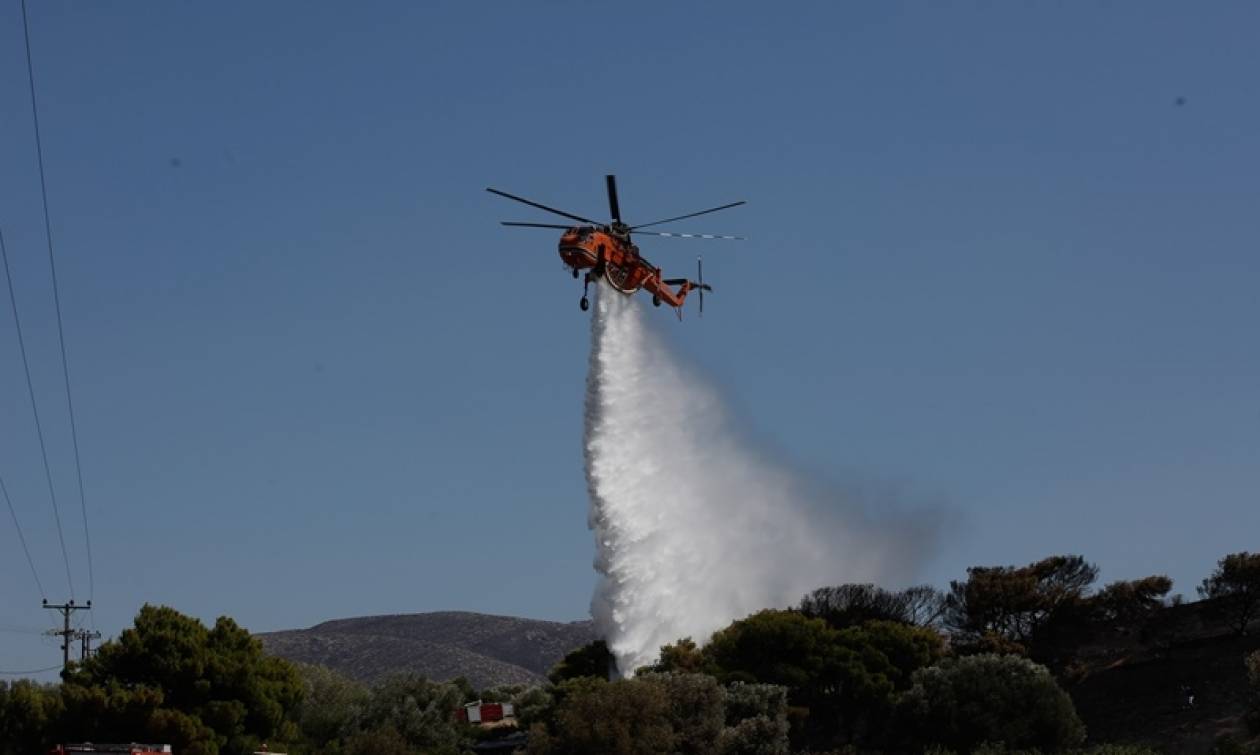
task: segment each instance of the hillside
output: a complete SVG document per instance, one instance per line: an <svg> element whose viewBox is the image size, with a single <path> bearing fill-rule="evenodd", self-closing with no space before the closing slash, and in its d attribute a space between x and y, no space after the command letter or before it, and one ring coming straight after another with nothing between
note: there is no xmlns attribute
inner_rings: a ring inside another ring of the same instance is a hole
<svg viewBox="0 0 1260 755"><path fill-rule="evenodd" d="M438 681L464 676L478 689L499 684L544 682L546 672L568 652L597 638L590 620L565 623L463 612L435 612L429 613L378 616L333 620L305 629L257 634L268 652L293 661L323 665L357 680L372 681L395 672L414 672Z"/></svg>
<svg viewBox="0 0 1260 755"><path fill-rule="evenodd" d="M1070 665L1059 674L1087 727L1091 740L1150 744L1170 753L1207 753L1222 735L1245 742L1249 737L1243 717L1247 708L1248 692L1244 656L1260 648L1260 634L1236 635L1228 626L1216 601L1202 601L1164 608L1137 627L1111 624L1091 638L1080 638ZM1195 704L1189 707L1184 690L1194 690Z"/></svg>

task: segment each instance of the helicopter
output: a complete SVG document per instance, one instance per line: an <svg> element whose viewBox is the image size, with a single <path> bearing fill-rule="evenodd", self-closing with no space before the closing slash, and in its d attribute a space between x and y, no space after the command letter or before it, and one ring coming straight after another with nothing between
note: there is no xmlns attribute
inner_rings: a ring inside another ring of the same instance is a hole
<svg viewBox="0 0 1260 755"><path fill-rule="evenodd" d="M574 279L580 278L584 269L583 295L578 305L585 312L590 306L588 295L590 284L602 278L616 291L629 296L642 288L651 293L654 307L665 303L674 308L681 320L683 303L691 291L698 291L700 313L703 314L704 293L713 289L703 282L702 259L697 260L697 280L682 278L662 278L661 269L644 259L631 239L631 234L684 238L744 240L737 236L649 231L641 229L711 213L745 204L743 200L700 211L643 224L630 225L623 222L620 214L615 175L606 175L606 183L611 222L603 223L560 210L493 188L486 188L488 192L579 222L584 225L568 225L502 221L504 226L558 229L565 230L559 241L559 255Z"/></svg>

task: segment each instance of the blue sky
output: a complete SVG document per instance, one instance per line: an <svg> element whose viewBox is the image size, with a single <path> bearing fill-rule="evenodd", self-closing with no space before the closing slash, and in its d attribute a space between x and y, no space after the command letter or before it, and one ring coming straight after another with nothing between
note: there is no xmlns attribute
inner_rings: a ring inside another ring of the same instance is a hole
<svg viewBox="0 0 1260 755"><path fill-rule="evenodd" d="M795 4L388 3L144 4L37 0L30 9L53 225L95 560L95 626L114 635L146 600L268 631L358 614L461 609L569 620L585 616L594 579L579 437L589 330L578 287L560 268L554 232L501 228L496 221L553 219L483 192L490 185L583 214L604 215L603 174L618 173L623 215L640 222L742 198L748 206L678 224L674 230L745 234L746 243L642 239L643 254L672 274L688 274L701 252L714 290L702 322L659 313L660 327L716 382L768 448L824 479L872 481L909 501L947 507L951 527L923 580L943 585L974 564L1016 563L1077 551L1101 565L1104 581L1167 572L1187 596L1223 553L1260 547L1260 378L1256 176L1260 171L1260 51L1253 42L1260 12L1249 3ZM88 581L45 249L17 0L0 7L0 203L80 601ZM68 596L10 317L0 317L0 463L50 601ZM50 625L7 518L0 518L0 671L56 664L55 642L28 632Z"/></svg>

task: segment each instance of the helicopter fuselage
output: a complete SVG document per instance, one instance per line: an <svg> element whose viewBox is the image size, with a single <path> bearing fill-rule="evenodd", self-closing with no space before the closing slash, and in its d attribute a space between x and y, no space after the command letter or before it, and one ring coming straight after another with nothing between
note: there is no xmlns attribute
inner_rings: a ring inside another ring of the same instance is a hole
<svg viewBox="0 0 1260 755"><path fill-rule="evenodd" d="M631 294L649 284L654 278L659 280L659 271L640 256L638 247L627 238L606 230L589 226L578 226L570 229L563 234L559 243L559 254L566 265L576 271L590 268L594 277L602 277L615 289L624 294Z"/></svg>

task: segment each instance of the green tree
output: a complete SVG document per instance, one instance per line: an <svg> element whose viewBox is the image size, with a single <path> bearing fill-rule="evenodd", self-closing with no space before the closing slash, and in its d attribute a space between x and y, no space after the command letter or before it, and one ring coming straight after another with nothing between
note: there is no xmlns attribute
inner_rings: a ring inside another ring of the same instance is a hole
<svg viewBox="0 0 1260 755"><path fill-rule="evenodd" d="M357 733L359 724L371 699L371 694L366 686L321 666L303 664L298 667L301 675L305 693L295 713L303 741L312 752L329 753L340 752L343 741Z"/></svg>
<svg viewBox="0 0 1260 755"><path fill-rule="evenodd" d="M395 732L410 748L434 755L460 752L469 740L469 728L455 719L455 712L475 696L467 682L461 679L450 682L434 682L415 674L401 674L386 678L374 686L360 721L360 733L375 733L391 741Z"/></svg>
<svg viewBox="0 0 1260 755"><path fill-rule="evenodd" d="M704 674L684 673L653 674L638 675L635 680L661 688L668 702L667 713L674 736L673 752L683 755L716 755L719 739L725 726L725 692L713 677Z"/></svg>
<svg viewBox="0 0 1260 755"><path fill-rule="evenodd" d="M360 731L353 734L347 739L344 749L345 755L412 755L416 752L403 736L391 726L385 726L366 731ZM315 752L325 752L319 750Z"/></svg>
<svg viewBox="0 0 1260 755"><path fill-rule="evenodd" d="M720 680L770 683L787 687L799 696L814 697L823 694L821 676L836 665L838 633L820 619L814 619L789 611L765 610L735 622L714 634L703 650L706 659Z"/></svg>
<svg viewBox="0 0 1260 755"><path fill-rule="evenodd" d="M700 674L646 672L634 677L610 682L593 677L581 677L563 682L556 692L557 707L549 723L537 722L530 729L529 752L535 755L583 755L587 753L677 753L681 755L786 755L788 744L786 689L770 685L736 683L724 689L712 676Z"/></svg>
<svg viewBox="0 0 1260 755"><path fill-rule="evenodd" d="M639 670L643 671L663 673L671 672L682 673L702 673L706 671L706 661L703 653L689 636L681 639L674 643L662 646L659 657L656 663Z"/></svg>
<svg viewBox="0 0 1260 755"><path fill-rule="evenodd" d="M616 669L615 660L604 640L596 640L569 653L549 672L548 677L553 684L558 685L567 680L588 677L608 680Z"/></svg>
<svg viewBox="0 0 1260 755"><path fill-rule="evenodd" d="M11 683L0 680L0 755L22 755L44 751L48 744L52 725L62 714L63 703L56 687L43 685L27 680L19 680Z"/></svg>
<svg viewBox="0 0 1260 755"><path fill-rule="evenodd" d="M141 609L132 628L123 631L117 640L103 644L98 654L72 671L61 689L65 707L58 729L66 738L125 741L147 740L168 742L184 753L249 753L266 743L273 746L296 740L298 731L293 716L303 693L301 679L291 663L264 654L260 643L229 618L221 617L212 629L170 608L146 605Z"/></svg>
<svg viewBox="0 0 1260 755"><path fill-rule="evenodd" d="M1227 612L1234 629L1240 635L1245 634L1249 625L1260 610L1260 553L1242 552L1228 555L1221 559L1212 575L1205 579L1197 591L1202 598L1219 600Z"/></svg>
<svg viewBox="0 0 1260 755"><path fill-rule="evenodd" d="M719 739L719 751L724 755L786 755L789 749L789 725L787 719L787 691L784 687L767 684L751 684L736 682L726 687L725 720L726 725Z"/></svg>
<svg viewBox="0 0 1260 755"><path fill-rule="evenodd" d="M1010 748L1036 748L1053 752L1078 745L1084 740L1085 730L1067 694L1057 685L1047 669L1026 659L1007 655L982 654L948 659L914 673L912 686L899 703L900 729L920 748L938 745L969 752L985 742L1003 742Z"/></svg>
<svg viewBox="0 0 1260 755"><path fill-rule="evenodd" d="M635 679L623 679L611 682L595 677L587 676L570 679L561 683L557 696L559 701L552 728L540 723L531 727L528 751L532 755L583 755L588 752L607 755L643 755L672 752L677 740L671 722L670 703L665 687Z"/></svg>
<svg viewBox="0 0 1260 755"><path fill-rule="evenodd" d="M841 742L875 744L893 708L896 690L908 687L912 672L942 656L944 644L934 631L887 621L875 621L837 631L818 618L809 618L798 612L766 610L736 622L715 634L703 651L707 668L725 682L748 681L786 686L789 703L802 709L805 719L794 724L797 743L825 746Z"/></svg>
<svg viewBox="0 0 1260 755"><path fill-rule="evenodd" d="M919 669L934 664L945 656L944 639L934 630L887 621L872 621L859 626L840 631L840 644L857 652L869 647L882 655L887 662L885 674L899 692L910 687L912 674Z"/></svg>

